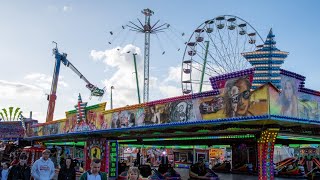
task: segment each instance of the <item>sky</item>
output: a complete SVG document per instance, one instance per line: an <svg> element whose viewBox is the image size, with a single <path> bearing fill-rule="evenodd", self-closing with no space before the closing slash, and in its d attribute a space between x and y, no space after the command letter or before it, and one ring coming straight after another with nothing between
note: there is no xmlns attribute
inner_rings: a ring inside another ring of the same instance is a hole
<svg viewBox="0 0 320 180"><path fill-rule="evenodd" d="M24 116L28 117L31 110L34 118L44 123L48 105L47 96L50 92L55 59L51 52L54 47L52 41L58 42L59 51L68 54L67 58L91 83L101 88L106 88L106 95L100 100L94 97L90 98L90 93L85 84L74 72L62 65L60 70L54 119L60 119L65 118L65 111L73 110L80 92L83 101L90 105L107 102L106 109L110 109L110 87L114 85L113 96L113 107L115 108L138 103L132 54L126 52L137 53L137 64L141 95L143 87L142 81L143 77L143 35L132 36L120 33L121 27L130 21L138 23L137 18L144 20L141 10L149 8L155 12L150 21L154 22L159 19L161 23L169 23L176 34L186 33L184 37L167 39L151 37L150 74L150 100L154 100L181 95L181 67L184 51L177 51L177 48L185 49L184 42L188 40L195 29L206 20L214 18L220 15L234 15L240 17L250 23L264 39L271 28L276 36L277 45L279 49L290 53L282 68L304 75L306 79L306 87L316 90L320 90L320 84L318 79L320 75L320 62L318 57L320 36L319 12L320 2L316 0L305 1L291 0L282 0L257 1L251 0L237 1L223 0L225 1L207 0L190 1L182 0L151 0L89 1L78 0L58 1L47 0L39 1L32 0L28 1L0 1L0 60L1 64L0 77L0 108L21 107ZM123 39L121 44L107 44L115 38L110 35L110 31L115 33L119 32L119 39ZM167 52L162 55L163 50Z"/></svg>

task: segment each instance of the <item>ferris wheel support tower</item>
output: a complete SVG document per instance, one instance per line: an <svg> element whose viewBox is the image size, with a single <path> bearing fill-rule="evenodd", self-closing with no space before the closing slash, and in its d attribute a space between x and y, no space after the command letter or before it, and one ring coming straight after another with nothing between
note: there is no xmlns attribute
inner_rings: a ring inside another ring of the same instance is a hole
<svg viewBox="0 0 320 180"><path fill-rule="evenodd" d="M144 79L143 98L143 102L148 102L149 100L149 72L150 52L150 45L151 47L150 40L150 35L152 34L156 34L170 27L170 25L166 23L165 23L161 25L157 26L160 20L158 20L155 24L151 25L150 17L155 13L152 10L148 9L144 9L140 12L145 15L145 24L143 25L141 21L138 18L139 24L136 24L130 21L129 20L130 24L126 26L130 28L130 30L145 34L144 55Z"/></svg>

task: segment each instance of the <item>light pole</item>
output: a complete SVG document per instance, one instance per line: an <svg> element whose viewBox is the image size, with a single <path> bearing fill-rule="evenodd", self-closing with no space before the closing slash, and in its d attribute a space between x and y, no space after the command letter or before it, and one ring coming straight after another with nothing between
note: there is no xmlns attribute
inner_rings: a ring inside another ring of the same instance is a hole
<svg viewBox="0 0 320 180"><path fill-rule="evenodd" d="M111 86L111 90L110 99L111 97L110 102L110 109L113 109L113 100L112 97L113 99L112 95L112 91L114 88L114 86Z"/></svg>
<svg viewBox="0 0 320 180"><path fill-rule="evenodd" d="M141 103L140 98L140 92L139 88L138 75L136 61L136 57L137 53L133 53L134 63L135 70L136 80L137 91L138 97L138 103L140 104Z"/></svg>

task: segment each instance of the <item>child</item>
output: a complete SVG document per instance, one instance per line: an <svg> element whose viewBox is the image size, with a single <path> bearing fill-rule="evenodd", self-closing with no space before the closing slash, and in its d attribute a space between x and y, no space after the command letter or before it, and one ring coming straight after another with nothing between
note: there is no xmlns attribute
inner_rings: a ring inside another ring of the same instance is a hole
<svg viewBox="0 0 320 180"><path fill-rule="evenodd" d="M2 167L2 171L1 169L0 173L1 171L0 176L0 180L7 180L9 172L9 168L10 164L7 162L3 162L5 163L1 163Z"/></svg>
<svg viewBox="0 0 320 180"><path fill-rule="evenodd" d="M140 172L138 168L136 167L130 167L128 173L128 178L126 179L131 180L141 180L140 176Z"/></svg>

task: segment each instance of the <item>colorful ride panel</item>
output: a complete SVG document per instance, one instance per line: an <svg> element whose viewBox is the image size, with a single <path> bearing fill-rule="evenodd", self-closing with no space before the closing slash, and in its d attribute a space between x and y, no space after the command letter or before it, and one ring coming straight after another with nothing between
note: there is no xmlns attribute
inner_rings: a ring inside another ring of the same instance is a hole
<svg viewBox="0 0 320 180"><path fill-rule="evenodd" d="M140 104L109 110L105 111L106 102L92 106L85 107L85 119L80 122L77 121L77 117L76 110L66 112L66 119L41 124L33 125L27 130L29 136L48 136L58 134L65 134L73 132L91 131L124 128L130 128L166 124L175 124L211 120L216 121L229 119L233 122L239 121L241 118L248 119L254 119L263 115L270 115L279 119L300 119L309 121L319 122L320 93L304 88L304 77L288 71L281 70L281 80L282 92L271 84L266 84L254 90L250 90L254 72L252 68L247 70L211 78L213 90L206 92L191 95L181 96ZM293 88L288 93L285 88ZM290 96L291 100L285 99Z"/></svg>

